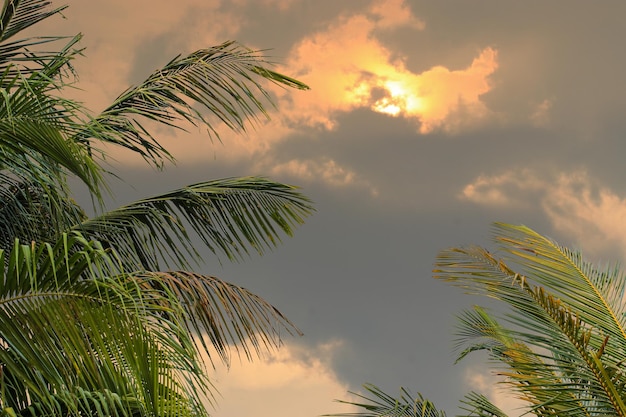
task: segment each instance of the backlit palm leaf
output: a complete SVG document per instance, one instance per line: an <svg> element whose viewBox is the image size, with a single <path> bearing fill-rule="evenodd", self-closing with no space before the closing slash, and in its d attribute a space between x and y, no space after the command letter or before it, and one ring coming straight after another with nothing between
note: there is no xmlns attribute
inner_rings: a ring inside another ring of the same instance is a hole
<svg viewBox="0 0 626 417"><path fill-rule="evenodd" d="M496 238L505 256L501 259L481 248L455 249L442 252L438 258L435 276L449 281L473 293L484 294L505 302L510 309L505 318L507 325L506 329L490 321L484 311L475 310L478 316L465 315L462 321L461 338L470 345L469 350L486 349L493 353L501 351L497 359L509 369L502 373L510 378L520 396L531 403L531 410L539 415L550 413L566 416L599 415L607 412L625 415L624 374L615 370L626 360L625 339L623 332L623 275L612 269L601 271L582 261L581 256L526 228L500 224L496 228ZM472 335L480 335L484 340L477 343Z"/></svg>
<svg viewBox="0 0 626 417"><path fill-rule="evenodd" d="M293 324L274 307L258 296L241 287L227 283L217 278L184 271L170 271L168 272L147 272L136 275L134 279L137 285L161 292L165 292L178 301L184 320L179 324L187 327L191 333L197 335L201 345L197 347L209 355L209 359L213 362L212 353L216 351L221 361L228 365L230 361L230 350L242 351L247 359L251 359L262 352L275 349L282 344L282 336L300 333Z"/></svg>
<svg viewBox="0 0 626 417"><path fill-rule="evenodd" d="M525 402L524 412L530 415L572 417L626 416L626 339L625 326L626 302L625 298L626 276L616 268L598 268L583 260L582 256L523 226L496 224L494 238L499 250L495 253L480 247L453 248L439 252L434 273L435 277L447 281L471 294L486 296L502 303L490 310L477 306L459 316L457 347L460 351L459 360L476 351L485 351L495 366L495 372L505 378L504 386L510 388L515 396ZM467 416L502 417L507 416L483 395L471 392L461 402ZM374 412L371 416L382 417L390 415L387 410L370 405L355 404ZM403 401L383 394L377 395L390 403Z"/></svg>
<svg viewBox="0 0 626 417"><path fill-rule="evenodd" d="M462 401L462 409L470 413L466 417L509 417L506 413L496 406L486 397L484 395L473 392L467 395Z"/></svg>

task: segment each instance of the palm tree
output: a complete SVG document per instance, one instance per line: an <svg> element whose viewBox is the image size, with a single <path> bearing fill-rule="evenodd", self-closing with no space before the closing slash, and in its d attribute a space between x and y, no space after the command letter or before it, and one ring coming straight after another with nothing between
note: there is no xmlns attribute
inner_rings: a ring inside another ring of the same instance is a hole
<svg viewBox="0 0 626 417"><path fill-rule="evenodd" d="M471 294L483 295L499 301L504 307L491 310L477 306L460 315L457 332L459 353L458 361L474 351L484 351L495 364L496 372L515 396L526 404L519 414L542 416L626 416L626 374L623 369L626 359L626 275L616 267L599 268L583 260L581 254L564 247L524 226L496 224L494 236L499 252L493 252L481 247L455 248L443 251L438 256L434 273L436 278L447 281ZM419 396L409 395L406 391L397 399L372 386L366 386L368 392L363 403L350 402L364 409L358 416L432 416L444 414ZM461 402L467 416L483 416L504 417L506 413L494 405L482 394L471 392Z"/></svg>
<svg viewBox="0 0 626 417"><path fill-rule="evenodd" d="M105 145L141 155L147 163L161 170L174 159L150 132L157 123L177 128L182 121L206 127L211 137L217 137L220 124L238 132L266 116L271 97L263 85L268 82L304 90L305 84L270 70L271 63L260 53L230 42L175 58L148 76L145 81L124 91L102 112L93 115L81 104L62 95L74 80L72 61L80 56L79 37L18 37L24 30L63 11L46 0L4 0L0 12L0 333L0 411L7 416L46 415L140 416L151 415L206 415L213 391L203 357L228 363L232 354L253 358L257 353L280 345L282 335L299 332L275 307L246 290L213 277L189 271L209 253L235 261L254 251L261 254L276 245L313 211L310 201L291 186L256 177L230 178L189 185L162 195L150 197L112 210L105 207L103 196L110 192L106 180L115 173L104 169ZM96 214L91 217L73 200L68 178L77 178L85 184L93 199Z"/></svg>

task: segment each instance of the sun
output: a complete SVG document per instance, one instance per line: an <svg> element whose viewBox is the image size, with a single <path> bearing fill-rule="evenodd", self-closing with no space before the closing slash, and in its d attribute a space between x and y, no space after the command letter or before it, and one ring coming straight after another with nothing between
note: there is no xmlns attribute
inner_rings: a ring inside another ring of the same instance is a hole
<svg viewBox="0 0 626 417"><path fill-rule="evenodd" d="M378 99L372 106L372 110L395 117L401 114L415 115L424 111L424 100L416 94L413 89L404 82L393 80L386 80L381 86L386 93L385 97Z"/></svg>
<svg viewBox="0 0 626 417"><path fill-rule="evenodd" d="M403 111L400 105L396 103L396 100L392 100L386 97L375 102L372 107L374 111L392 116L397 116Z"/></svg>

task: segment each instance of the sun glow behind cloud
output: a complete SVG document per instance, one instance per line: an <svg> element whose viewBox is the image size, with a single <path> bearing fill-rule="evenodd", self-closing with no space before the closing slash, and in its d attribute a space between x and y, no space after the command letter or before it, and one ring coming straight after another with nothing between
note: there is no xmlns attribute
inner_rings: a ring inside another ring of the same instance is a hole
<svg viewBox="0 0 626 417"><path fill-rule="evenodd" d="M276 89L278 112L271 112L272 120L261 124L243 136L226 131L222 132L223 146L213 143L199 130L191 129L192 134L186 137L177 132L162 129L156 132L159 139L180 162L197 163L217 156L223 163L249 163L251 172L278 172L322 182L335 187L355 186L368 188L372 195L377 194L367 173L356 171L334 154L311 155L307 160L275 152L279 144L310 131L311 127L331 130L337 127L339 115L360 109L414 121L418 133L427 134L438 129L454 133L488 118L491 113L480 97L492 88L489 79L498 66L496 50L488 47L477 51L477 55L464 67L452 69L434 63L431 68L419 73L408 67L404 53L385 43L383 34L391 34L398 29L414 31L417 36L428 28L405 0L375 0L361 3L358 9L337 15L296 41L277 69L309 84L313 90L306 92ZM191 50L213 44L224 38L237 39L239 34L251 22L242 17L253 2L249 0L238 0L237 7L224 9L220 0L205 2L190 0L186 10L166 8L155 10L153 18L160 22L134 34L126 33L142 8L124 7L125 14L114 24L125 28L126 32L100 38L94 33L87 33L89 59L81 60L81 86L90 94L89 107L100 109L128 85L129 74L138 78L177 52ZM264 4L280 13L291 9L297 4L290 0L264 0ZM144 161L127 153L113 151L111 158L121 164L135 165ZM88 14L89 9L79 4L70 8L76 22ZM272 47L252 44L253 48ZM133 65L133 55L139 57Z"/></svg>
<svg viewBox="0 0 626 417"><path fill-rule="evenodd" d="M389 95L378 100L371 107L374 111L387 114L393 116L397 116L402 113L411 114L417 114L424 110L423 99L415 94L403 83L399 81L391 81L389 80L383 83L383 88Z"/></svg>
<svg viewBox="0 0 626 417"><path fill-rule="evenodd" d="M423 135L439 128L451 131L483 119L491 113L480 98L491 89L489 78L498 67L496 49L485 47L467 68L455 70L436 65L421 73L413 72L407 67L404 58L395 58L394 52L384 45L376 35L381 31L389 31L406 25L418 31L424 29L425 25L412 15L406 16L410 11L402 1L394 1L394 7L387 11L379 7L381 2L375 2L363 13L339 17L326 28L301 40L293 49L284 66L285 71L296 75L311 85L312 91L305 95L289 96L293 101L288 115L293 120L310 125L331 129L336 128L336 114L360 108L368 108L374 111L392 116L413 119L419 124L419 130ZM395 14L405 16L393 23Z"/></svg>

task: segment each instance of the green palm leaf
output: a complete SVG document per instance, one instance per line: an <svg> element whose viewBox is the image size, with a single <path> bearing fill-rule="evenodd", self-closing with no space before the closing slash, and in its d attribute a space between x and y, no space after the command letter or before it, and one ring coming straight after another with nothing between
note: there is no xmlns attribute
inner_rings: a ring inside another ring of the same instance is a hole
<svg viewBox="0 0 626 417"><path fill-rule="evenodd" d="M281 344L281 333L290 334L299 332L278 310L262 299L246 290L213 277L183 271L127 273L120 269L121 262L115 253L105 249L96 241L88 241L79 233L63 234L56 244L15 244L10 254L0 256L0 341L0 362L3 368L4 387L12 394L3 400L2 408L36 412L57 413L59 407L77 412L84 401L105 401L98 405L106 416L120 401L128 410L117 410L123 415L138 404L164 409L143 410L148 414L162 414L165 408L175 407L175 415L203 415L203 402L211 399L211 389L200 358L200 350L212 356L215 351L221 360L228 364L231 349L241 350L248 358L262 350L273 349ZM88 400L80 398L89 393Z"/></svg>
<svg viewBox="0 0 626 417"><path fill-rule="evenodd" d="M625 413L623 389L625 376L615 370L625 358L621 333L622 325L616 318L623 310L622 300L614 295L623 289L623 278L612 269L601 272L584 262L579 255L564 248L526 228L506 225L497 225L496 241L500 244L505 256L501 259L483 248L451 249L440 253L434 277L446 280L473 293L486 295L505 302L511 308L504 318L508 325L502 327L481 309L462 317L460 339L470 346L463 351L462 356L473 350L487 350L509 370L502 373L510 378L519 394L531 403L531 410L541 415L552 412L561 415L595 415L611 410L619 415ZM596 309L603 309L600 315Z"/></svg>
<svg viewBox="0 0 626 417"><path fill-rule="evenodd" d="M73 79L72 60L81 52L77 45L82 36L20 38L16 35L64 9L42 0L4 0L0 13L0 236L0 410L10 416L60 415L123 416L157 415L204 416L213 391L201 358L206 354L227 364L233 351L248 358L280 345L282 334L300 333L275 307L246 290L210 276L177 270L203 257L193 243L199 238L212 252L237 260L252 251L261 253L274 246L313 210L308 199L291 187L261 178L243 178L204 182L139 201L89 219L72 198L67 177L76 177L86 185L103 212L102 190L106 190L101 163L106 156L98 145L116 144L141 155L157 167L172 157L147 130L155 123L176 127L181 120L206 126L211 137L218 137L219 124L240 132L267 114L265 106L273 104L265 82L303 89L306 85L273 71L263 54L229 42L174 59L139 85L127 90L99 115L92 118L82 104L61 97ZM159 271L162 263L175 271Z"/></svg>
<svg viewBox="0 0 626 417"><path fill-rule="evenodd" d="M108 323L107 310L113 313L125 312L134 303L131 298L118 291L110 291L119 286L103 286L101 278L116 269L115 264L98 245L87 241L77 234L63 236L57 244L23 245L17 241L7 256L1 256L0 317L1 338L0 359L2 366L3 387L11 394L2 398L2 409L10 408L19 413L25 412L32 406L47 414L53 414L70 405L75 410L80 407L78 389L85 389L96 382L103 388L110 387L110 376L115 364L112 360L106 360L107 352L97 352L85 332L93 329L84 326L85 322L77 319L78 312L95 316L94 322ZM102 307L108 300L125 300L114 309ZM77 401L71 404L63 402L72 398ZM108 404L100 404L106 410Z"/></svg>
<svg viewBox="0 0 626 417"><path fill-rule="evenodd" d="M471 413L463 417L509 417L506 413L496 406L486 397L484 395L473 392L468 394L462 401L462 409Z"/></svg>
<svg viewBox="0 0 626 417"><path fill-rule="evenodd" d="M52 242L57 240L67 229L70 224L79 224L88 218L82 209L69 195L69 190L63 187L43 187L41 183L28 179L21 178L15 175L0 172L0 248L9 253L16 239L25 242L35 241L40 242Z"/></svg>
<svg viewBox="0 0 626 417"><path fill-rule="evenodd" d="M595 341L595 349L599 348L605 336L608 336L611 342L604 354L611 357L617 362L626 359L626 305L623 301L626 287L626 276L616 268L612 267L600 270L593 265L583 260L581 254L559 245L552 241L525 227L497 224L498 240L506 254L505 258L520 265L520 273L532 276L534 280L570 309L584 322L605 334Z"/></svg>
<svg viewBox="0 0 626 417"><path fill-rule="evenodd" d="M433 275L463 289L470 294L485 296L502 303L488 311L482 307L475 307L459 315L456 346L459 351L458 361L475 351L486 351L498 375L505 377L504 386L511 389L516 397L526 402L525 412L532 415L574 417L626 416L626 374L622 368L626 362L625 303L626 276L616 268L598 268L583 260L581 254L566 248L524 226L496 224L494 238L500 249L495 253L481 247L452 248L439 252ZM492 417L506 417L505 413L483 395L473 392L460 402L469 416ZM384 401L362 404L352 403L372 412L359 414L368 417L394 415L397 411L391 404L408 404L404 395L397 399L377 391L374 395ZM421 395L417 403L424 404Z"/></svg>
<svg viewBox="0 0 626 417"><path fill-rule="evenodd" d="M19 74L26 75L36 73L47 68L48 64L58 59L58 50L48 51L39 48L45 45L52 44L67 38L58 36L46 37L33 37L16 40L11 40L15 35L48 18L59 13L68 6L63 6L56 8L51 7L52 2L44 0L4 0L0 14L0 72L14 76Z"/></svg>
<svg viewBox="0 0 626 417"><path fill-rule="evenodd" d="M366 395L351 392L351 394L367 402L338 400L341 403L356 406L363 411L352 413L331 414L331 416L356 417L445 417L445 413L436 409L434 405L420 395L414 396L409 393L405 388L401 388L401 394L398 398L394 398L377 387L370 384L366 384L362 387L367 391Z"/></svg>
<svg viewBox="0 0 626 417"><path fill-rule="evenodd" d="M209 181L192 185L158 196L138 201L85 221L75 228L102 241L106 241L120 253L127 263L133 261L147 269L158 270L160 261L182 265L188 264L189 256L196 261L200 261L200 256L187 229L193 230L198 238L213 252L225 254L229 259L239 259L249 252L249 248L261 253L280 242L280 232L291 236L294 226L300 224L313 210L309 200L293 187L256 177L247 177Z"/></svg>
<svg viewBox="0 0 626 417"><path fill-rule="evenodd" d="M1 169L38 183L48 190L64 186L66 173L74 175L83 181L96 197L100 197L100 190L104 185L102 177L102 169L96 164L91 155L92 149L68 139L77 128L76 121L82 111L79 104L70 100L58 98L55 93L66 85L62 79L71 61L78 52L73 47L80 37L75 37L47 63L42 70L30 73L27 77L19 70L14 71L9 68L0 74L0 85L2 89L2 97L0 101L0 152L2 156Z"/></svg>
<svg viewBox="0 0 626 417"><path fill-rule="evenodd" d="M551 349L569 353L567 359L562 355L558 360L546 350L532 350L525 341L531 339L534 343L534 336L504 327L481 307L474 307L472 311L467 311L460 317L458 335L460 342L459 346L467 346L461 353L459 360L472 351L487 351L495 364L498 374L507 378L504 383L519 398L528 402L532 412L539 415L584 416L590 415L589 407L598 410L601 398L605 408L611 401L604 392L590 393L590 385L580 385L579 380L595 380L594 373L584 367L584 357L588 356L584 348L577 352L569 340L560 337L552 343L560 347ZM572 328L571 337L578 343L584 336ZM593 397L595 405L591 406L588 401Z"/></svg>
<svg viewBox="0 0 626 417"><path fill-rule="evenodd" d="M3 42L18 33L47 18L64 10L67 6L51 9L52 1L42 0L5 0L0 15L0 42Z"/></svg>
<svg viewBox="0 0 626 417"><path fill-rule="evenodd" d="M178 123L183 120L206 126L210 135L219 136L216 125L202 114L193 103L198 105L224 125L233 130L245 130L247 123L257 121L259 112L267 117L266 106L260 96L268 103L272 103L269 94L261 84L263 79L286 86L302 89L308 88L305 84L266 68L269 64L263 55L232 42L227 42L214 47L197 51L185 57L177 57L153 73L142 83L125 91L105 110L86 124L84 130L76 136L80 140L93 139L122 146L139 154L159 167L164 159L172 159L170 155L149 132L141 119L153 121L180 129Z"/></svg>

